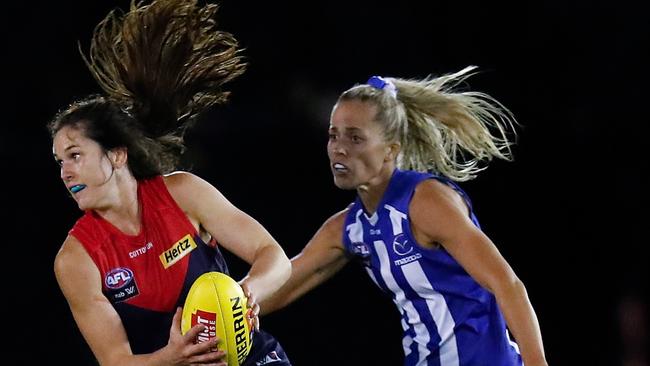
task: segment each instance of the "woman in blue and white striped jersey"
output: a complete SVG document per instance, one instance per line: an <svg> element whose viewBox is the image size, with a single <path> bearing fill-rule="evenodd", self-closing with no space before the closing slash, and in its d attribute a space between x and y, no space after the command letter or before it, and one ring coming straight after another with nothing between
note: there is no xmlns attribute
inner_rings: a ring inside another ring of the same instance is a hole
<svg viewBox="0 0 650 366"><path fill-rule="evenodd" d="M467 195L455 182L470 180L493 158L511 159L510 145L515 133L515 119L503 105L485 93L456 91L455 87L471 75L475 67L468 67L456 73L419 80L373 77L365 84L354 86L341 95L331 114L327 149L335 184L339 188L357 190L357 199L342 211L329 218L298 256L292 258L292 276L281 290L261 304L263 314L287 305L329 278L351 260L360 262L376 285L392 297L402 317L405 365L430 365L453 366L471 365L502 366L547 366L538 321L524 286L492 242L480 228ZM507 328L512 333L517 343L511 341Z"/></svg>

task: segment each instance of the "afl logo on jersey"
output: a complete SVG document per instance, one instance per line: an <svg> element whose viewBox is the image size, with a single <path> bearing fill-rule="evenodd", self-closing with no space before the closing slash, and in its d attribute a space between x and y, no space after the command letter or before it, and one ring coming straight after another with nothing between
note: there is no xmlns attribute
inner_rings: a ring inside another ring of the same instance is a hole
<svg viewBox="0 0 650 366"><path fill-rule="evenodd" d="M394 239L392 247L393 247L393 251L397 254L401 256L407 255L413 251L413 247L404 234L398 234Z"/></svg>
<svg viewBox="0 0 650 366"><path fill-rule="evenodd" d="M107 290L107 297L114 302L120 302L139 294L139 291L135 282L133 272L128 268L121 267L110 270L105 276L104 281Z"/></svg>
<svg viewBox="0 0 650 366"><path fill-rule="evenodd" d="M352 248L352 252L358 259L362 265L366 266L370 266L370 255L371 255L369 247L364 243L362 242L353 242L351 246Z"/></svg>
<svg viewBox="0 0 650 366"><path fill-rule="evenodd" d="M352 244L352 248L353 254L354 254L363 258L369 257L370 253L368 246L365 243L361 242L355 242L353 243Z"/></svg>
<svg viewBox="0 0 650 366"><path fill-rule="evenodd" d="M133 273L130 269L126 268L115 268L108 273L105 277L105 285L110 289L119 289L128 285L132 281L133 277Z"/></svg>

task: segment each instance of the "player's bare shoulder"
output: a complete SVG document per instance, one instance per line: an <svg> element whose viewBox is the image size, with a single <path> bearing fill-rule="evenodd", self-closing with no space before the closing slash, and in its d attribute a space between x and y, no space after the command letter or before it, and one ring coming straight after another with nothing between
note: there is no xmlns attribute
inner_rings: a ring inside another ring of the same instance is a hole
<svg viewBox="0 0 650 366"><path fill-rule="evenodd" d="M315 241L327 243L330 245L334 244L334 246L343 248L342 236L343 234L345 219L350 209L347 208L334 214L324 222L313 238L317 240Z"/></svg>
<svg viewBox="0 0 650 366"><path fill-rule="evenodd" d="M417 215L421 211L425 211L428 215L437 208L454 207L466 212L467 208L465 202L459 193L454 190L450 185L436 179L427 179L418 184L415 190L413 198L410 204L410 215Z"/></svg>
<svg viewBox="0 0 650 366"><path fill-rule="evenodd" d="M183 171L177 171L164 175L163 178L165 184L172 196L181 195L185 193L191 192L193 188L200 184L201 184L202 179L192 173Z"/></svg>
<svg viewBox="0 0 650 366"><path fill-rule="evenodd" d="M163 176L166 187L172 197L181 208L188 214L195 213L206 196L220 196L215 188L209 183L193 173L182 171L177 171Z"/></svg>
<svg viewBox="0 0 650 366"><path fill-rule="evenodd" d="M55 257L54 266L55 274L64 273L74 271L81 261L90 260L90 258L80 241L76 237L69 235L64 241Z"/></svg>
<svg viewBox="0 0 650 366"><path fill-rule="evenodd" d="M69 235L64 242L56 256L54 262L54 270L57 281L63 293L71 306L79 305L78 299L82 298L86 294L100 287L99 272L97 268L87 252L79 240L73 236Z"/></svg>
<svg viewBox="0 0 650 366"><path fill-rule="evenodd" d="M340 233L343 228L346 217L350 209L346 208L334 214L323 223L323 228L329 231L335 231Z"/></svg>

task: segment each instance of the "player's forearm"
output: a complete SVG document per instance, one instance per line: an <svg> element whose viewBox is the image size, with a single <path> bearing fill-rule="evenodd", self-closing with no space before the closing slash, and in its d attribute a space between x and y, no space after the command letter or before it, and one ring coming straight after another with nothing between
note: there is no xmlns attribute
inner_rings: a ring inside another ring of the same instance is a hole
<svg viewBox="0 0 650 366"><path fill-rule="evenodd" d="M318 274L314 272L306 272L295 266L295 257L291 262L293 266L290 278L283 286L263 301L260 302L260 314L263 315L276 311L292 303L320 283L317 278Z"/></svg>
<svg viewBox="0 0 650 366"><path fill-rule="evenodd" d="M165 359L170 357L166 357L164 348L153 353L136 355L129 354L119 355L114 354L98 358L99 363L103 366L159 366L172 365L172 361L166 363Z"/></svg>
<svg viewBox="0 0 650 366"><path fill-rule="evenodd" d="M265 315L271 313L275 311L283 308L291 303L299 297L295 295L297 287L296 280L292 272L292 277L279 289L262 301L259 302L260 308L260 315Z"/></svg>
<svg viewBox="0 0 650 366"><path fill-rule="evenodd" d="M272 296L260 303L261 315L267 314L287 306L301 297L330 278L342 268L349 260L347 257L337 251L334 255L326 255L320 252L307 250L292 258L291 263L292 267L290 279L277 291Z"/></svg>
<svg viewBox="0 0 650 366"><path fill-rule="evenodd" d="M291 264L284 252L279 246L273 245L269 245L259 250L256 254L255 259L247 276L242 280L246 282L249 289L255 296L258 303L264 301L282 286L289 278L291 274Z"/></svg>
<svg viewBox="0 0 650 366"><path fill-rule="evenodd" d="M524 285L518 278L510 283L502 286L495 290L495 294L500 308L503 313L509 329L513 335L520 349L523 361L526 366L543 366L547 365L544 352L540 328L535 312L530 302Z"/></svg>

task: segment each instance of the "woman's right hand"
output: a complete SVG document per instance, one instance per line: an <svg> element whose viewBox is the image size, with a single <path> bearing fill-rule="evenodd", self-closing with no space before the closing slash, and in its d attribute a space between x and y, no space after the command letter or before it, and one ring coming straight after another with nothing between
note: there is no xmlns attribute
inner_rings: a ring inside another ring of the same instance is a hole
<svg viewBox="0 0 650 366"><path fill-rule="evenodd" d="M227 366L226 353L222 350L216 350L220 339L217 337L213 338L208 341L200 343L195 343L198 335L205 330L205 326L201 325L196 325L189 330L185 335L181 334L181 316L182 312L181 308L177 308L173 318L168 345L162 351L169 356L164 358L170 362L167 364L177 366L194 365L198 364L202 365Z"/></svg>

